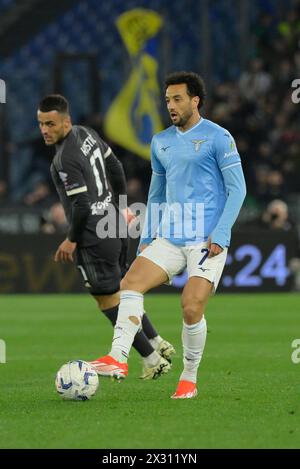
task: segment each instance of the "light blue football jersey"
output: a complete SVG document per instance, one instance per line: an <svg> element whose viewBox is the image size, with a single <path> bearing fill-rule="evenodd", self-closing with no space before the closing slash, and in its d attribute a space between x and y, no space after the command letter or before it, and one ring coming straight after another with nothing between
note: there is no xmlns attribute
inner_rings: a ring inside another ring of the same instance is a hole
<svg viewBox="0 0 300 469"><path fill-rule="evenodd" d="M241 160L234 139L227 130L209 120L201 118L199 122L187 131L181 132L176 126L172 126L154 136L151 145L151 161L155 186L160 185L161 187L150 187L148 202L148 221L145 225L140 243L149 242L150 238L157 236L166 238L176 245L186 245L206 241L217 226L223 213L228 196L228 189L225 175L233 174L235 178L235 197L237 201L237 214L245 195L245 183L241 167ZM166 202L160 222L155 221L153 212L150 216L150 205L157 201ZM220 228L223 234L219 234L220 244L229 245L231 225L228 227L223 224ZM160 198L153 198L153 194L160 192ZM234 195L231 201L234 206ZM157 230L155 235L152 230Z"/></svg>

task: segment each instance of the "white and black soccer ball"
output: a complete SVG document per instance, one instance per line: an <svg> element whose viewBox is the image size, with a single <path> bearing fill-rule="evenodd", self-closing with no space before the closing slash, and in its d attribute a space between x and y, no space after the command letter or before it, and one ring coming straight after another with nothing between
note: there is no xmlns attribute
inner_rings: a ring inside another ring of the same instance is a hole
<svg viewBox="0 0 300 469"><path fill-rule="evenodd" d="M62 366L57 373L55 383L57 392L66 400L80 400L82 401L90 399L97 391L99 385L99 381L97 373L89 363L81 360L73 360L75 361L70 361Z"/></svg>

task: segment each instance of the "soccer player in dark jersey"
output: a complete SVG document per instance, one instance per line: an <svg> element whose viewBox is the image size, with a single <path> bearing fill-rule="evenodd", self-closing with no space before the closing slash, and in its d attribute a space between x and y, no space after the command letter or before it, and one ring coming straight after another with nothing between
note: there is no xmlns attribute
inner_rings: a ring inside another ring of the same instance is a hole
<svg viewBox="0 0 300 469"><path fill-rule="evenodd" d="M66 215L69 225L67 237L59 246L55 255L55 262L73 262L73 254L77 253L77 266L83 277L85 285L94 297L105 316L115 325L118 313L120 280L126 271L127 239L116 236L98 237L96 231L98 222L103 218L106 209L113 203L115 209L114 213L118 214L118 206L119 196L126 196L126 181L122 165L105 141L93 130L82 126L72 125L68 101L62 95L48 95L40 102L37 115L40 129L46 145L55 145L56 152L51 165L51 174ZM145 379L156 378L170 370L170 358L175 352L173 346L159 336L145 313L143 317L142 328L136 335L133 345L143 358L143 373L141 377ZM123 211L127 224L133 216L127 208ZM117 232L118 215L109 221L116 224L116 230L111 230ZM97 370L97 360L91 362ZM107 374L112 375L109 368Z"/></svg>

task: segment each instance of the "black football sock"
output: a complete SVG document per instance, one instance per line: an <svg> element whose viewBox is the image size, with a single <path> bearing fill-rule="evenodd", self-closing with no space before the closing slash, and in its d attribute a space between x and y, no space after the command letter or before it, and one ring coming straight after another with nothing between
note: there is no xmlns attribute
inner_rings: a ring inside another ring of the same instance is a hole
<svg viewBox="0 0 300 469"><path fill-rule="evenodd" d="M158 334L147 315L145 311L143 316L142 323L142 327L144 332L148 339L153 339L158 336Z"/></svg>
<svg viewBox="0 0 300 469"><path fill-rule="evenodd" d="M134 339L133 346L142 357L147 357L155 351L148 339L143 330L142 330L138 332L137 332ZM113 326L115 326L117 320L118 310L118 306L105 310L103 310L103 314L109 319ZM149 323L151 327L151 323L149 322Z"/></svg>

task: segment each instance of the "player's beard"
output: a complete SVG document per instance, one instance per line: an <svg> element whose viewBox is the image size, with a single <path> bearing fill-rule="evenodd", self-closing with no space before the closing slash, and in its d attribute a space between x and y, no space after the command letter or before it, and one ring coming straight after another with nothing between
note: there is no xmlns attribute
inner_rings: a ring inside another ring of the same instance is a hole
<svg viewBox="0 0 300 469"><path fill-rule="evenodd" d="M51 141L47 144L45 141L46 145L51 146L59 144L65 137L63 129L59 132L59 133L52 137Z"/></svg>
<svg viewBox="0 0 300 469"><path fill-rule="evenodd" d="M177 127L184 127L192 116L193 114L192 110L188 111L187 111L180 116L181 115L177 115L179 116L179 120L176 122L173 121L173 124Z"/></svg>

